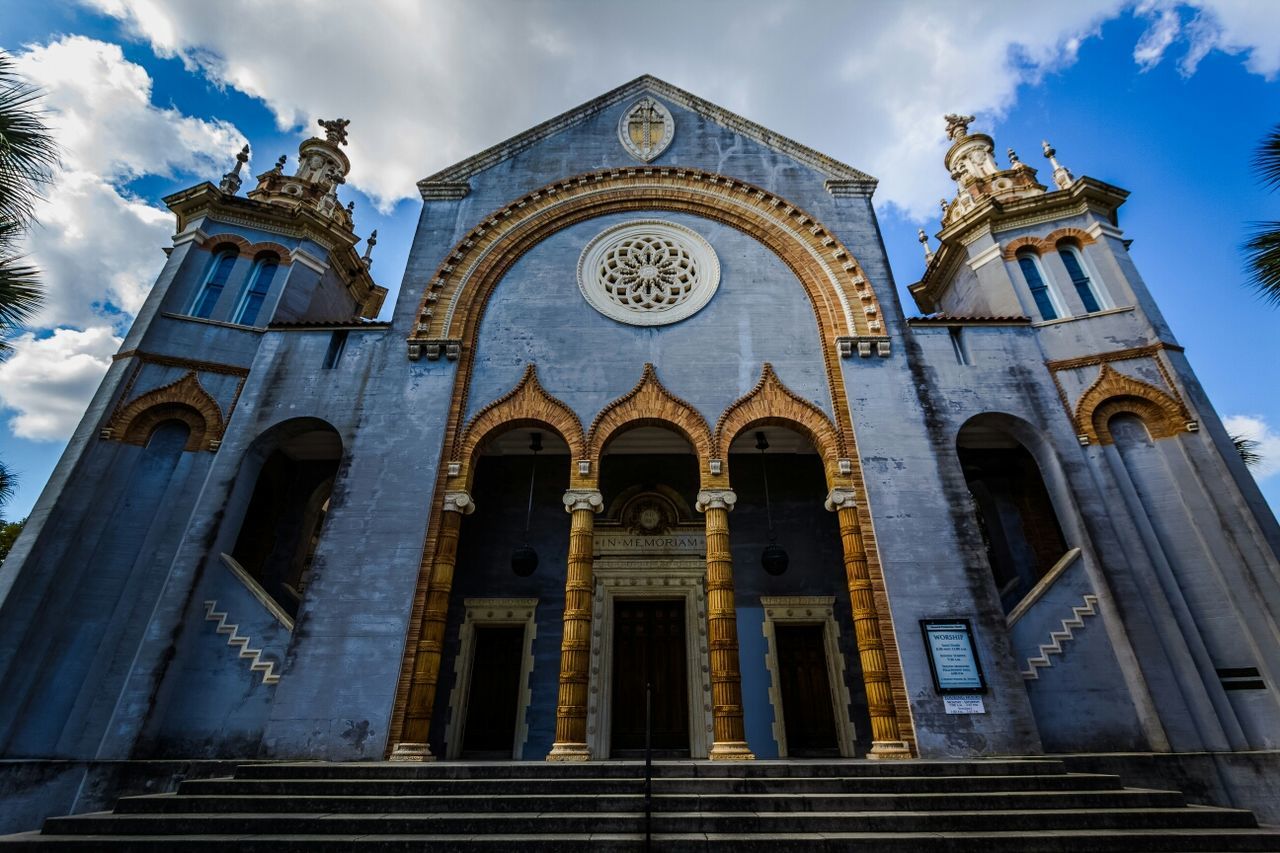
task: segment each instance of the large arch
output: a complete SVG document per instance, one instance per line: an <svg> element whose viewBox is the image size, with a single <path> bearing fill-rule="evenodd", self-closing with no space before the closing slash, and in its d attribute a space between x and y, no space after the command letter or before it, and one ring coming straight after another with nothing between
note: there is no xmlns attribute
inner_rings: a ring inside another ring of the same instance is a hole
<svg viewBox="0 0 1280 853"><path fill-rule="evenodd" d="M727 225L751 237L773 252L800 282L812 307L834 416L835 445L845 449L835 463L841 485L866 495L839 360L841 351L870 356L871 346L847 347L850 338L882 341L874 350L881 356L890 355L878 299L858 261L826 227L795 205L760 187L722 175L684 168L640 167L600 171L561 179L516 199L489 215L458 242L437 269L424 292L407 342L409 359L445 357L459 362L443 447L460 449L476 356L476 338L492 293L512 266L538 243L573 224L616 212L663 211L688 213ZM586 452L572 478L575 488L595 489L600 452L610 435L625 427L643 425L644 419L676 425L694 444L704 488L728 488L722 460L714 459L715 435L696 409L663 389L655 375L646 375L632 392L605 408L586 432ZM888 656L895 676L892 689L904 739L913 744L910 716L869 509L860 500L857 514ZM417 637L423 625L446 490L463 488L462 465L440 465L408 634ZM418 646L410 641L406 646L388 743L401 740ZM660 417L640 405L642 401L663 408Z"/></svg>

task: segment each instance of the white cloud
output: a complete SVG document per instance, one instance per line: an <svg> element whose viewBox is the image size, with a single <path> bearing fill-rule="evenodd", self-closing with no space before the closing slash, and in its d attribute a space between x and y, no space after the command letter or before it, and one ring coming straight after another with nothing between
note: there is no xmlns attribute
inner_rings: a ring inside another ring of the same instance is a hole
<svg viewBox="0 0 1280 853"><path fill-rule="evenodd" d="M50 336L38 340L32 332L24 334L13 340L14 354L0 365L0 403L16 412L9 421L10 429L20 438L54 441L67 439L79 421L122 341L109 326L96 326L84 330L58 329Z"/></svg>
<svg viewBox="0 0 1280 853"><path fill-rule="evenodd" d="M1280 472L1280 431L1275 431L1263 417L1256 415L1231 415L1223 418L1223 424L1231 436L1242 436L1257 442L1256 451L1262 457L1261 462L1250 469L1259 482Z"/></svg>
<svg viewBox="0 0 1280 853"><path fill-rule="evenodd" d="M68 36L48 44L29 46L15 57L18 71L45 91L44 105L49 111L49 122L60 145L62 164L36 214L40 224L29 236L28 249L34 262L43 270L47 301L32 326L79 326L123 320L138 310L164 260L160 252L172 232L173 214L138 199L122 187L129 181L145 175L220 175L244 140L234 126L224 121L196 119L151 103L152 80L143 67L125 60L120 46L78 36Z"/></svg>
<svg viewBox="0 0 1280 853"><path fill-rule="evenodd" d="M81 0L123 21L158 52L267 103L281 127L313 131L316 117L351 117L352 183L383 207L414 194L414 181L639 74L651 72L881 177L880 198L922 218L933 216L938 193L949 188L939 163L945 144L940 116L951 111L975 112L987 123L1012 107L1019 86L1074 61L1079 47L1106 20L1134 7L1133 0L1080 0L1038 12L1012 9L1007 2L968 2L960 15L953 0L922 0L913 3L777 2L743 5L725 0L652 0L638 22L634 3L514 3L492 0L446 0L429 4L398 0L376 4L261 3L247 0L211 4L197 0ZM1154 19L1136 57L1145 67L1157 64L1178 37L1195 39L1182 64L1191 70L1204 49L1247 52L1250 70L1271 74L1280 64L1280 4L1240 0L1147 0L1136 11ZM279 22L288 20L291 50L279 50ZM1204 20L1183 27L1178 6Z"/></svg>

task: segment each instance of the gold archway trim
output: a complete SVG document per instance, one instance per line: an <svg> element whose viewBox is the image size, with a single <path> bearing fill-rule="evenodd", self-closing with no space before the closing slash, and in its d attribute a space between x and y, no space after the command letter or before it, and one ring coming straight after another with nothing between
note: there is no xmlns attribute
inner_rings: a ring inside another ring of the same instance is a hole
<svg viewBox="0 0 1280 853"><path fill-rule="evenodd" d="M1075 416L1078 431L1092 443L1111 444L1113 440L1108 423L1113 416L1122 413L1135 414L1143 420L1153 439L1172 437L1186 430L1190 416L1182 404L1167 393L1145 382L1117 371L1108 364L1103 364L1099 375L1078 401Z"/></svg>
<svg viewBox="0 0 1280 853"><path fill-rule="evenodd" d="M106 437L137 445L145 445L155 427L167 420L177 420L187 424L190 430L184 450L193 451L204 449L216 450L223 433L224 425L220 406L203 387L194 371L189 371L176 381L145 393L118 409L110 421Z"/></svg>

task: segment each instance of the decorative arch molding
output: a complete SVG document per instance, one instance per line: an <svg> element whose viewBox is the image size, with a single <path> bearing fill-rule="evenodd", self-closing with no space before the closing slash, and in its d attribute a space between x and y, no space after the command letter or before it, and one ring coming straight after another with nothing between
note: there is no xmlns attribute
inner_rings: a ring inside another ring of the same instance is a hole
<svg viewBox="0 0 1280 853"><path fill-rule="evenodd" d="M545 237L580 221L616 212L661 210L690 213L735 227L763 242L791 268L812 300L824 342L833 346L837 337L884 335L879 302L862 268L847 248L812 217L789 202L757 186L727 176L690 169L662 167L640 167L599 171L566 178L541 187L493 212L458 242L436 271L422 297L413 330L408 339L410 356L416 359L425 345L429 357L438 357L440 346L470 341L493 288L515 261Z"/></svg>
<svg viewBox="0 0 1280 853"><path fill-rule="evenodd" d="M145 445L155 427L165 420L178 420L187 424L190 431L184 450L193 451L204 449L216 451L223 435L224 423L219 405L203 387L194 371L189 371L176 381L143 394L116 411L102 437L140 446Z"/></svg>
<svg viewBox="0 0 1280 853"><path fill-rule="evenodd" d="M1107 423L1116 414L1129 413L1140 416L1153 439L1172 437L1186 430L1190 417L1184 406L1165 392L1147 383L1117 371L1108 364L1103 364L1099 375L1077 402L1075 418L1079 434L1090 442L1105 444L1114 443Z"/></svg>
<svg viewBox="0 0 1280 853"><path fill-rule="evenodd" d="M701 415L692 405L668 391L661 383L652 364L646 363L640 380L632 390L606 405L595 417L587 433L585 459L590 462L591 471L598 471L600 458L605 445L623 430L639 426L652 425L673 427L689 441L698 457L700 473L705 483L707 479L708 461L712 458L713 438L711 430Z"/></svg>
<svg viewBox="0 0 1280 853"><path fill-rule="evenodd" d="M844 437L822 410L785 387L770 363L765 361L759 379L753 389L730 405L720 416L715 427L713 448L714 456L726 465L729 447L739 434L754 427L765 425L780 425L798 430L810 440L822 458L828 481L832 485L849 485L850 471L841 471L840 460L847 460L847 445Z"/></svg>
<svg viewBox="0 0 1280 853"><path fill-rule="evenodd" d="M278 255L282 264L289 264L293 262L292 251L275 241L266 241L251 243L240 235L229 233L220 233L205 237L198 245L203 249L211 251L224 244L234 244L239 250L241 255L251 259L263 253L273 253Z"/></svg>
<svg viewBox="0 0 1280 853"><path fill-rule="evenodd" d="M1030 249L1038 255L1042 255L1056 251L1058 244L1065 239L1071 240L1080 246L1089 245L1097 241L1087 232L1079 228L1065 227L1051 232L1044 237L1024 236L1016 238L1007 243L1003 251L1003 258L1007 261L1016 260L1016 255L1024 249Z"/></svg>
<svg viewBox="0 0 1280 853"><path fill-rule="evenodd" d="M461 482L468 483L481 442L496 431L518 428L523 425L538 425L555 432L569 444L571 459L584 459L586 443L581 423L570 407L544 390L537 377L536 366L529 363L518 383L511 391L482 408L470 421L461 434L453 449L450 475L463 477ZM454 465L460 466L456 475L451 471Z"/></svg>

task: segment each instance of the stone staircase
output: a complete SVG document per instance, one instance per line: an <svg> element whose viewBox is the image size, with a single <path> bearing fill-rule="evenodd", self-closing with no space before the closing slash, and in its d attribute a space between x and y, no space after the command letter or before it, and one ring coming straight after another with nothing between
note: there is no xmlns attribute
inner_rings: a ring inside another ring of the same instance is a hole
<svg viewBox="0 0 1280 853"><path fill-rule="evenodd" d="M1180 793L1126 788L1114 774L1068 774L1057 759L961 761L763 761L736 763L665 761L654 764L652 832L654 850L790 851L1018 851L1280 851L1280 831L1260 829L1249 811L1188 805ZM643 849L644 833L643 765L630 762L555 764L541 762L443 763L268 763L240 766L233 778L182 781L176 793L121 798L113 812L47 819L43 831L0 838L22 850L235 850L239 851L454 850L583 851Z"/></svg>

